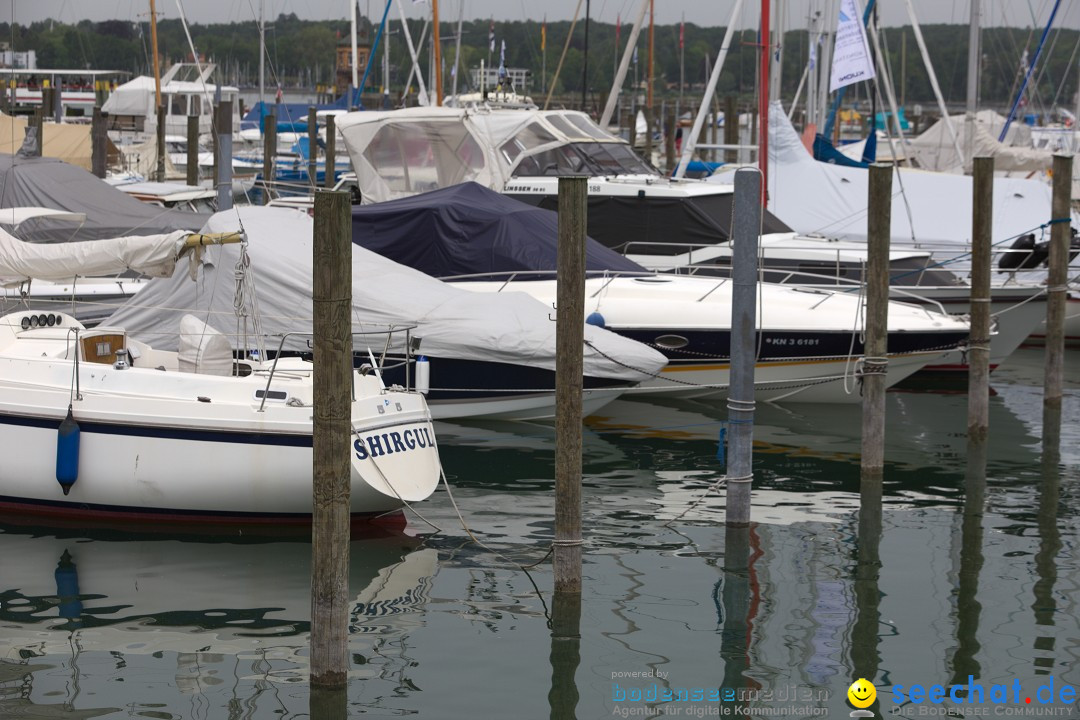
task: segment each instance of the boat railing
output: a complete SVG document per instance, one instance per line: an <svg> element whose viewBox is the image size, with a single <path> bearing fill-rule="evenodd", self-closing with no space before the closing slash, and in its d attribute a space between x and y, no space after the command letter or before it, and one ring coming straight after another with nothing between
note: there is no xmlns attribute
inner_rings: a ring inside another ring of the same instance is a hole
<svg viewBox="0 0 1080 720"><path fill-rule="evenodd" d="M392 325L387 328L352 332L352 337L376 336L385 335L386 339L378 362L374 361L374 356L368 347L369 356L374 364L372 368L381 382L382 378L381 371L404 366L406 391L411 389L410 367L413 362L413 352L418 349L419 339L414 340L412 333L417 325ZM300 337L313 337L314 333L307 331L293 331L272 336L281 338L267 377L267 381L258 410L263 413L273 379L277 371L278 363L283 354L286 341L291 338ZM405 332L404 358L401 362L387 365L386 360L394 334ZM312 348L312 340L308 339L308 346ZM353 399L355 402L355 389Z"/></svg>

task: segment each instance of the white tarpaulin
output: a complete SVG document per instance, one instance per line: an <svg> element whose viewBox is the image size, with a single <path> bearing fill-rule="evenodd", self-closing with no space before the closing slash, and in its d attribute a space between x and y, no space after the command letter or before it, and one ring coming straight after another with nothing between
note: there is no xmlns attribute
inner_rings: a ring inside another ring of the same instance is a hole
<svg viewBox="0 0 1080 720"><path fill-rule="evenodd" d="M0 230L0 284L19 283L29 279L60 281L81 277L110 276L133 270L153 277L167 277L171 276L188 234L185 230L162 235L136 236L78 242L45 244L24 242Z"/></svg>
<svg viewBox="0 0 1080 720"><path fill-rule="evenodd" d="M1001 143L996 139L1004 123L1004 117L991 112L976 113L975 122L967 122L965 115L951 116L952 125L958 137L961 148L971 148L969 157L994 157L996 172L1034 172L1048 170L1052 164L1052 151L1031 148L1030 129L1016 123L1010 126L1009 143ZM957 172L970 171L970 160L965 164L957 154L954 145L943 120L939 120L920 135L908 142L907 153L921 168L941 172Z"/></svg>
<svg viewBox="0 0 1080 720"><path fill-rule="evenodd" d="M770 210L797 232L865 243L867 235L868 173L867 169L846 167L818 162L810 155L779 105L774 103L769 119L770 127L768 193ZM915 245L932 249L948 245L970 246L972 218L972 178L965 176L899 168L894 176L891 218L892 240L894 247ZM1043 182L1017 178L994 178L993 240L997 243L1034 230L1051 219L1051 188ZM720 175L714 181L731 183L731 175Z"/></svg>
<svg viewBox="0 0 1080 720"><path fill-rule="evenodd" d="M874 78L875 74L868 46L865 28L856 0L841 0L830 81L830 93L849 85Z"/></svg>
<svg viewBox="0 0 1080 720"><path fill-rule="evenodd" d="M551 370L555 369L555 324L550 317L552 309L522 293L479 294L461 290L354 245L352 249L353 296L352 301L353 332L359 333L392 326L416 325L412 336L422 338L421 350L426 356L527 365ZM285 208L243 207L215 214L206 225L205 232L232 232L242 225L249 239L249 252L262 332L269 335L294 331L311 332L313 327L312 294L312 252L313 220L304 212ZM195 283L184 269L170 278L153 280L106 322L126 328L129 332L161 349L176 349L181 317L192 313L220 331L235 337L239 324L234 312L235 268L240 257L239 244L204 248ZM666 357L647 346L593 326L585 326L585 375L638 381L648 377L629 368L656 374L666 363ZM299 337L285 348L307 351L306 338ZM378 336L369 341L378 354L386 338ZM394 338L403 345L404 332Z"/></svg>

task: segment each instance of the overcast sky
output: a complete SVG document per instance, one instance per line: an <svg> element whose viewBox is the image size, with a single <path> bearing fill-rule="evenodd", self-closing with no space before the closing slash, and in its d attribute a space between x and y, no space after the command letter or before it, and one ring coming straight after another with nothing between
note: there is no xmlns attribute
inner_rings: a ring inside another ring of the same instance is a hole
<svg viewBox="0 0 1080 720"><path fill-rule="evenodd" d="M294 13L302 19L341 19L347 17L349 0L181 0L187 19L193 23L214 23L253 20L259 10L260 2L265 3L265 13L268 20L280 13ZM19 24L50 18L69 23L86 18L94 20L112 19L147 20L150 0L11 0L11 13ZM497 20L541 20L546 12L548 20L571 19L579 0L440 0L439 7L441 21L456 20L463 1L465 19L493 17ZM725 26L735 0L655 0L655 23L673 24L684 17L686 21L708 26ZM983 25L1043 26L1049 17L1054 0L982 0ZM913 0L920 23L968 23L969 0ZM640 0L591 0L591 18L612 23L618 14L625 20L639 5ZM836 0L783 0L786 29L805 28L808 8L835 5ZM906 3L901 0L882 2L882 24L888 26L908 25ZM1080 1L1064 0L1055 27L1080 28ZM757 26L760 0L744 0L742 26ZM155 0L159 17L179 18L178 0ZM363 14L380 16L384 5L383 0L358 0ZM408 16L416 17L429 6L412 0L398 0L404 2ZM12 20L5 8L1 13L6 21ZM397 18L396 8L390 16Z"/></svg>

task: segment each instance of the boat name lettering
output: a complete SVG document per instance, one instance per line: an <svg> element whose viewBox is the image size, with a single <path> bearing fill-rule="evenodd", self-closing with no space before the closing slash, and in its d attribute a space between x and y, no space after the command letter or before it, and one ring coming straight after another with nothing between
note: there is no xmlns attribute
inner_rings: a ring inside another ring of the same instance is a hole
<svg viewBox="0 0 1080 720"><path fill-rule="evenodd" d="M545 192L544 188L540 186L522 185L515 184L511 185L507 185L504 192L542 193Z"/></svg>
<svg viewBox="0 0 1080 720"><path fill-rule="evenodd" d="M765 344L776 346L813 346L820 345L820 338L787 338L765 337Z"/></svg>
<svg viewBox="0 0 1080 720"><path fill-rule="evenodd" d="M393 454L397 452L406 452L417 448L434 447L434 443L428 427L409 429L400 432L390 432L370 435L363 438L357 438L352 445L356 459L361 460Z"/></svg>

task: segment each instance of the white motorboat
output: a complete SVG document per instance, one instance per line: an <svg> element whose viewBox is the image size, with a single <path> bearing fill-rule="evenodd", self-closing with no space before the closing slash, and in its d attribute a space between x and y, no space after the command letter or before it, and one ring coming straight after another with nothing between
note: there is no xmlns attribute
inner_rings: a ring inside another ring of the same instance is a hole
<svg viewBox="0 0 1080 720"><path fill-rule="evenodd" d="M419 196L353 208L353 242L470 291L526 293L550 306L556 301L557 218L554 213L524 205L470 182ZM591 240L586 243L585 261L591 276L585 283L585 311L589 322L661 350L670 363L630 391L690 395L727 392L730 364L732 284L728 279L654 274ZM816 402L857 402L862 353L863 301L857 294L760 284L757 323L760 338L755 381L758 399ZM960 319L909 304L893 303L889 306L889 349L888 382L895 383L931 362L943 359L948 351L968 339L969 325Z"/></svg>
<svg viewBox="0 0 1080 720"><path fill-rule="evenodd" d="M253 521L305 521L311 513L313 386L311 363L279 356L272 363L235 359L230 340L190 314L180 321L177 351L164 351L131 337L121 325L89 329L66 313L23 310L0 317L0 433L4 447L28 450L11 454L0 477L0 504L30 512L119 517ZM377 375L357 375L354 380L351 425L354 434L352 460L352 511L357 514L380 515L429 496L439 481L439 461L426 403L421 395L394 388L387 390ZM0 233L0 278L61 278L84 273L95 276L127 267L150 276L171 276L181 256L211 243L243 241L240 235L206 236L178 232L164 235L45 245L29 244Z"/></svg>

